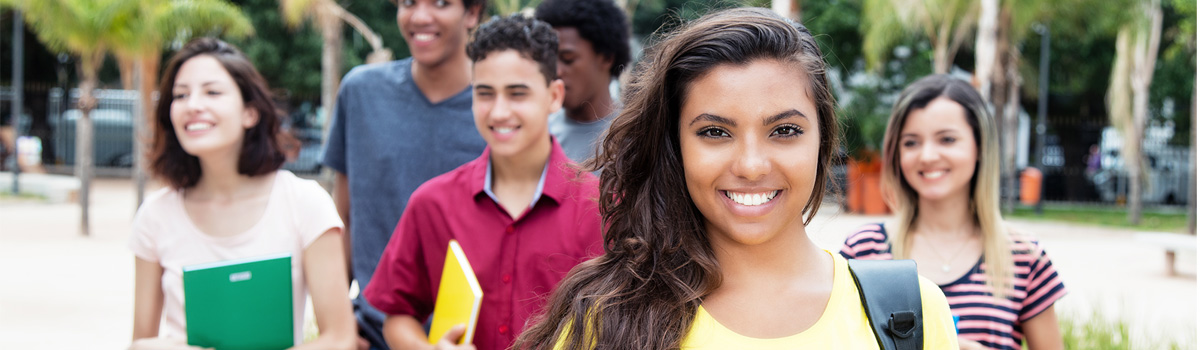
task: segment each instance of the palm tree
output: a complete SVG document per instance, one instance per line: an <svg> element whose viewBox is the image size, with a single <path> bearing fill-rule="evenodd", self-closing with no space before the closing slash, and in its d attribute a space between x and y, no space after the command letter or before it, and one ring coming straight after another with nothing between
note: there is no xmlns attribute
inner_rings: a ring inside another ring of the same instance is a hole
<svg viewBox="0 0 1200 350"><path fill-rule="evenodd" d="M98 71L112 42L112 38L119 34L122 22L128 20L124 15L130 10L131 4L123 0L1 0L0 5L21 9L29 26L49 49L60 52L67 52L78 57L78 69L81 79L79 87L80 95L78 105L81 115L76 121L76 175L81 181L79 196L82 211L81 230L85 236L89 233L88 217L89 191L92 169L92 122L89 114L98 104L92 92L98 84Z"/></svg>
<svg viewBox="0 0 1200 350"><path fill-rule="evenodd" d="M1149 109L1150 86L1152 80L1161 38L1163 15L1160 0L1142 0L1134 9L1138 15L1123 26L1118 33L1116 44L1117 55L1113 67L1112 79L1108 91L1108 106L1112 123L1123 135L1122 157L1129 177L1129 186L1127 219L1129 223L1137 225L1140 221L1142 212L1143 153L1142 146Z"/></svg>
<svg viewBox="0 0 1200 350"><path fill-rule="evenodd" d="M52 50L78 56L78 68L81 79L79 87L80 95L78 106L81 116L76 122L76 176L80 179L81 233L89 235L89 197L93 166L92 120L89 113L98 105L93 91L99 84L98 72L107 53L114 51L130 55L145 54L143 50L152 46L160 48L165 40L181 38L200 32L183 24L199 22L214 24L223 22L213 20L228 12L228 8L215 7L219 0L198 0L161 3L157 4L140 0L0 0L0 6L20 9L40 41ZM151 74L143 74L144 78L153 79ZM154 33L148 28L162 28ZM249 23L242 18L242 22L247 28ZM159 16L153 10L162 10Z"/></svg>
<svg viewBox="0 0 1200 350"><path fill-rule="evenodd" d="M366 63L386 62L391 60L392 54L390 50L383 47L382 37L370 29L361 19L347 11L333 0L280 0L280 9L286 22L293 27L300 25L306 17L311 19L319 26L323 40L322 67L322 92L321 103L325 116L331 116L341 76L342 58L342 22L347 23L362 35L372 47L373 51L367 58ZM331 119L326 117L326 130Z"/></svg>
<svg viewBox="0 0 1200 350"><path fill-rule="evenodd" d="M982 0L976 40L976 67L975 78L978 83L981 94L991 105L999 125L1001 140L1003 207L1006 212L1011 212L1015 205L1016 191L1016 153L1022 79L1019 69L1021 56L1018 46L1030 32L1033 23L1050 19L1058 8L1053 3L1036 0Z"/></svg>
<svg viewBox="0 0 1200 350"><path fill-rule="evenodd" d="M244 37L253 33L253 28L248 19L233 5L220 0L173 1L150 0L133 0L137 5L137 13L115 39L113 51L120 64L123 84L126 88L139 90L139 113L135 113L134 134L134 162L133 167L137 196L137 205L143 201L146 177L144 152L146 144L148 125L152 126L155 118L151 93L156 89L163 48L170 41L185 40L192 36L211 34L223 34L234 37Z"/></svg>
<svg viewBox="0 0 1200 350"><path fill-rule="evenodd" d="M971 0L865 0L863 6L863 18L871 18L872 20L862 22L861 29L864 39L863 50L868 69L876 69L905 33L919 33L927 38L934 51L933 63L934 73L941 74L948 73L958 49L968 36L978 16L979 10L979 2Z"/></svg>
<svg viewBox="0 0 1200 350"><path fill-rule="evenodd" d="M1067 0L1051 1L1029 0L980 0L979 16L975 44L975 71L974 80L981 94L993 109L1001 132L1003 209L1010 213L1015 205L1016 192L1015 161L1022 80L1020 71L1021 59L1019 45L1031 31L1034 23L1048 23L1061 15L1078 12L1079 7L1101 13L1092 17L1106 18L1123 16L1124 6L1129 0Z"/></svg>

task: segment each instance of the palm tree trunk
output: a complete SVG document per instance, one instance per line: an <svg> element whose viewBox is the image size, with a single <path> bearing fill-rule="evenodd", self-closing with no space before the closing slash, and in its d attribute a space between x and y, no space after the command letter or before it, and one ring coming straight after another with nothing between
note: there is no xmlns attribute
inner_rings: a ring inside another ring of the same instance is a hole
<svg viewBox="0 0 1200 350"><path fill-rule="evenodd" d="M1142 143L1144 132L1144 124L1135 121L1129 131L1135 136L1131 138L1134 142L1128 146L1132 151L1132 156L1125 160L1126 166L1129 170L1128 181L1129 194L1127 198L1127 221L1133 225L1139 225L1142 214L1142 198L1143 150ZM1135 87L1135 107L1134 112L1136 121L1138 112L1137 108L1138 102L1136 102L1138 93Z"/></svg>
<svg viewBox="0 0 1200 350"><path fill-rule="evenodd" d="M1004 109L1006 122L1009 130L1005 136L1008 140L1008 173L1007 200L1008 213L1012 212L1015 207L1018 191L1016 161L1017 136L1019 132L1020 102L1020 91L1022 83L1018 69L1019 63L1019 54L1012 50L1006 64L1008 90L1007 105Z"/></svg>
<svg viewBox="0 0 1200 350"><path fill-rule="evenodd" d="M951 22L947 21L942 24L938 30L936 38L931 38L934 45L934 66L934 74L945 74L949 72L949 68L952 63L950 58L951 54L949 51L949 43L951 27Z"/></svg>
<svg viewBox="0 0 1200 350"><path fill-rule="evenodd" d="M98 84L98 70L104 58L104 50L82 55L79 64L79 69L83 78L80 84L80 96L78 108L81 114L76 123L76 157L75 172L80 181L79 197L81 209L81 233L86 236L90 235L89 209L90 205L90 188L93 172L93 128L90 112L98 105L93 91Z"/></svg>
<svg viewBox="0 0 1200 350"><path fill-rule="evenodd" d="M1019 89L1016 81L1017 54L1010 40L1012 28L1011 10L1006 7L1000 9L996 30L996 42L994 65L990 70L991 78L988 85L991 90L990 99L994 108L994 113L1000 124L1001 149L1002 188L1002 207L1005 213L1011 213L1015 206L1016 182L1015 156L1018 112Z"/></svg>
<svg viewBox="0 0 1200 350"><path fill-rule="evenodd" d="M146 156L150 138L149 132L156 123L156 118L152 94L156 89L156 83L158 79L158 72L161 59L161 49L154 48L139 59L139 101L141 108L141 117L134 120L134 145L133 168L136 196L136 205L140 206L144 199L146 183L148 178L147 169L148 160Z"/></svg>
<svg viewBox="0 0 1200 350"><path fill-rule="evenodd" d="M997 30L999 6L999 0L981 0L980 15L976 37L976 58L975 77L980 93L986 101L990 101L992 71L995 66L997 39Z"/></svg>
<svg viewBox="0 0 1200 350"><path fill-rule="evenodd" d="M1194 235L1196 234L1197 208L1197 191L1196 162L1194 161L1196 158L1196 123L1197 119L1196 108L1196 104L1197 96L1200 95L1200 91L1196 91L1196 83L1194 80L1193 91L1193 98L1190 106L1190 110L1192 114L1191 123L1191 129L1189 141L1189 159L1193 160L1189 165L1188 196L1188 217L1187 226L1188 232Z"/></svg>
<svg viewBox="0 0 1200 350"><path fill-rule="evenodd" d="M322 33L323 41L322 66L322 93L321 100L325 123L324 130L328 130L329 124L332 119L334 106L340 81L342 61L342 38L343 28L339 18L325 11L317 15Z"/></svg>
<svg viewBox="0 0 1200 350"><path fill-rule="evenodd" d="M123 90L131 90L136 89L137 80L136 73L137 60L133 57L129 57L121 55L117 55L116 57L119 69L119 72Z"/></svg>
<svg viewBox="0 0 1200 350"><path fill-rule="evenodd" d="M1145 7L1145 15L1149 22L1149 28L1138 29L1134 55L1134 66L1131 82L1133 94L1133 126L1132 130L1135 143L1131 145L1134 156L1127 160L1130 164L1130 185L1128 222L1135 225L1139 224L1142 214L1142 175L1146 172L1143 168L1143 151L1142 144L1145 126L1148 120L1150 89L1160 41L1162 22L1162 11L1160 1L1152 0Z"/></svg>

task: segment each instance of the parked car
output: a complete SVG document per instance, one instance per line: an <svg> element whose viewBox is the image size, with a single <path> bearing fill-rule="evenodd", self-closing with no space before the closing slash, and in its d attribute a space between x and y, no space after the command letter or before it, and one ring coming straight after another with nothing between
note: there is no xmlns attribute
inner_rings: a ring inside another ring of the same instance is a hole
<svg viewBox="0 0 1200 350"><path fill-rule="evenodd" d="M96 109L89 114L93 121L94 149L94 164L99 167L117 167L130 168L133 163L133 117L129 111L118 109ZM283 132L290 135L298 151L293 150L283 168L298 173L310 174L319 172L321 168L320 157L322 146L322 133L320 127L303 126L291 127ZM54 159L45 159L45 163L65 165L75 165L76 123L81 114L79 110L73 109L65 112L61 118L50 118L50 125L53 131L53 143L57 152ZM288 149L288 137L280 137L286 153ZM21 125L24 130L28 130L28 118L23 118Z"/></svg>
<svg viewBox="0 0 1200 350"><path fill-rule="evenodd" d="M1142 199L1144 203L1179 204L1186 202L1188 186L1188 165L1191 160L1188 156L1188 148L1167 145L1174 132L1174 125L1149 126L1143 143L1144 173ZM1124 197L1128 191L1128 176L1120 150L1123 144L1121 134L1112 127L1108 127L1103 130L1100 144L1101 168L1089 177L1104 201L1115 201L1120 197Z"/></svg>
<svg viewBox="0 0 1200 350"><path fill-rule="evenodd" d="M97 109L91 111L90 116L93 122L94 164L100 167L131 167L133 163L133 117L129 111L117 109ZM77 121L82 113L76 109L66 110L60 118L49 118L50 125L53 130L54 145L57 152L55 160L44 160L45 162L67 165L75 165L76 139L76 129Z"/></svg>
<svg viewBox="0 0 1200 350"><path fill-rule="evenodd" d="M319 173L322 167L320 157L323 147L323 133L322 124L318 117L319 111L311 103L305 102L298 107L293 113L286 117L280 139L280 144L289 159L282 168L298 174L314 174Z"/></svg>
<svg viewBox="0 0 1200 350"><path fill-rule="evenodd" d="M312 174L319 173L321 169L320 157L322 149L322 143L321 130L318 128L290 128L282 133L288 136L280 136L281 146L285 149L285 153L288 155L288 160L282 168L298 174ZM290 150L289 147L298 147L298 151ZM290 142L286 141L290 138Z"/></svg>

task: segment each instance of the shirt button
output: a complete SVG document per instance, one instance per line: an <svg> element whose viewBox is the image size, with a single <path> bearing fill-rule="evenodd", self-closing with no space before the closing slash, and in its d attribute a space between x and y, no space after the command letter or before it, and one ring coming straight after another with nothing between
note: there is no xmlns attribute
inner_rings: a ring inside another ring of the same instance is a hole
<svg viewBox="0 0 1200 350"><path fill-rule="evenodd" d="M505 232L510 234L514 232L515 230L516 229L512 226L508 226L507 228L506 226Z"/></svg>
<svg viewBox="0 0 1200 350"><path fill-rule="evenodd" d="M502 281L505 283L509 283L511 280L511 276L506 274L502 276Z"/></svg>
<svg viewBox="0 0 1200 350"><path fill-rule="evenodd" d="M506 334L508 331L508 326L506 325L500 325L498 328L498 329L501 334Z"/></svg>

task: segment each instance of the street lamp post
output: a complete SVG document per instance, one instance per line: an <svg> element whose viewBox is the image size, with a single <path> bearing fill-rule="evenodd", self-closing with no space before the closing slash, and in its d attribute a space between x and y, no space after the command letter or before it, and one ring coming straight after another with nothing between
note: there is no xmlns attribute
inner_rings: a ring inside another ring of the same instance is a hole
<svg viewBox="0 0 1200 350"><path fill-rule="evenodd" d="M15 10L13 16L14 20L13 25L13 79L12 83L13 87L11 116L12 120L11 126L14 128L14 138L13 143L17 146L20 133L20 117L23 106L23 48L24 26L21 11ZM14 147L15 166L13 171L12 182L12 191L14 195L19 194L19 177L21 169L21 155L18 147Z"/></svg>
<svg viewBox="0 0 1200 350"><path fill-rule="evenodd" d="M1045 144L1046 121L1048 98L1048 80L1050 41L1050 30L1047 24L1036 24L1033 29L1041 35L1041 45L1039 75L1038 121L1036 127L1037 139L1036 152L1039 168L1042 173L1042 183L1039 187L1040 192L1035 207L1035 213L1042 216L1045 191L1045 177L1046 173L1045 152L1046 142Z"/></svg>

